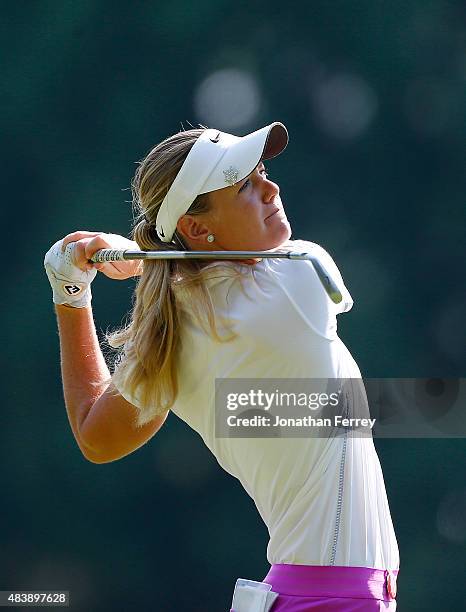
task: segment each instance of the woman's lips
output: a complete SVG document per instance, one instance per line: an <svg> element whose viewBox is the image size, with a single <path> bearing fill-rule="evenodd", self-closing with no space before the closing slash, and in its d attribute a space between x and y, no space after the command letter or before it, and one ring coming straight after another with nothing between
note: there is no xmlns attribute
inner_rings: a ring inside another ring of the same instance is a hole
<svg viewBox="0 0 466 612"><path fill-rule="evenodd" d="M264 219L264 221L270 218L275 215L275 214L281 210L282 209L278 208L275 210L269 215Z"/></svg>

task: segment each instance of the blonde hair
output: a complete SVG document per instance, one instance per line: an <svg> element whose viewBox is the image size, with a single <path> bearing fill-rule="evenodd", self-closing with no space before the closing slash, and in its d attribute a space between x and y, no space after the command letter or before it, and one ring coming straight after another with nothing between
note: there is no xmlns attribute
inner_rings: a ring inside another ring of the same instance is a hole
<svg viewBox="0 0 466 612"><path fill-rule="evenodd" d="M188 294L191 311L205 330L218 340L222 340L217 330L213 305L204 281L206 277L198 260L145 260L135 291L133 307L128 325L107 335L110 346L120 349L112 379L116 387L123 388L138 400L137 426L142 426L174 405L178 391L177 370L177 359L180 347L180 328L184 311L177 296L179 289ZM139 164L131 184L135 217L132 233L133 238L142 250L180 250L186 248L179 234L175 232L174 239L178 244L160 242L155 229L155 222L159 208L172 183L194 143L204 130L192 129L175 134L154 147ZM207 194L197 197L186 213L192 215L202 214L209 210L209 198Z"/></svg>

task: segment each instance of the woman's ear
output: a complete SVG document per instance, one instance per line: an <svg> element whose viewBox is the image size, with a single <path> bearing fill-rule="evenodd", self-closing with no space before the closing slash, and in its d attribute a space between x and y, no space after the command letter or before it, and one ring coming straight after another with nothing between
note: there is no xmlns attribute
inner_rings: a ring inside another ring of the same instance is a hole
<svg viewBox="0 0 466 612"><path fill-rule="evenodd" d="M177 230L183 238L187 239L190 243L206 245L207 237L210 232L209 228L199 218L199 216L184 215L177 221Z"/></svg>

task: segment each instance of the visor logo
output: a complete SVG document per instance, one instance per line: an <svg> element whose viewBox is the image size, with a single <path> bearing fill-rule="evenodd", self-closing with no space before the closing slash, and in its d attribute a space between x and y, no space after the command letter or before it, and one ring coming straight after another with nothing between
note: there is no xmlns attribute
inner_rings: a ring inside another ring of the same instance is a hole
<svg viewBox="0 0 466 612"><path fill-rule="evenodd" d="M231 186L235 184L237 182L238 178L239 170L236 168L232 166L231 165L228 169L223 171L224 176L225 178L225 182Z"/></svg>

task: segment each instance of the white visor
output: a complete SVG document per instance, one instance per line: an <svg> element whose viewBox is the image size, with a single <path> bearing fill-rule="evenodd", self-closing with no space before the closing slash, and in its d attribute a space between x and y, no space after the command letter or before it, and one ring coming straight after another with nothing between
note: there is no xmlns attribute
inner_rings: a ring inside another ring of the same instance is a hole
<svg viewBox="0 0 466 612"><path fill-rule="evenodd" d="M248 176L261 161L273 158L284 150L288 142L288 131L282 123L275 122L243 137L239 137L213 129L206 129L200 136L192 147L163 201L157 214L156 225L157 234L163 242L171 242L178 220L185 214L198 195L231 186Z"/></svg>

